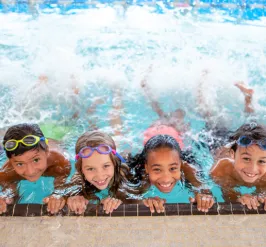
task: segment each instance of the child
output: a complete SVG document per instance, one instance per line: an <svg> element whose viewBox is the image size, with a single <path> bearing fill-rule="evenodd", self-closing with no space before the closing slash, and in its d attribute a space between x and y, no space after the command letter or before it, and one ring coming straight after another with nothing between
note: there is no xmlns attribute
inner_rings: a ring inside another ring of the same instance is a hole
<svg viewBox="0 0 266 247"><path fill-rule="evenodd" d="M129 165L135 173L135 179L139 181L142 193L146 193L152 184L160 191L164 193L169 193L175 189L181 181L181 174L183 173L186 180L187 180L194 186L198 187L202 184L196 179L196 170L187 163L182 160L182 154L178 142L172 137L168 135L157 135L148 140L141 154L137 155L129 161ZM196 193L196 198L191 198L190 201L193 202L197 201L198 209L204 212L207 212L209 208L213 206L214 201L211 195ZM157 211L158 212L164 212L164 206L165 200L158 197L143 199L143 203L150 208L151 212ZM177 194L174 196L178 197Z"/></svg>
<svg viewBox="0 0 266 247"><path fill-rule="evenodd" d="M159 102L155 100L152 90L149 86L147 82L147 74L141 82L141 87L143 88L144 92L148 99L151 103L152 109L158 114L159 118L144 132L144 136L155 136L150 133L157 131L157 135L158 134L168 134L175 137L175 138L179 143L182 150L184 136L190 129L190 124L185 122L185 118L186 112L181 109L177 109L174 111L169 113L165 113L160 106ZM199 107L198 111L203 118L206 123L203 132L204 144L206 143L213 154L217 156L221 156L219 148L225 144L229 134L228 129L224 125L220 118L218 122L216 117L212 112L208 103L204 95L204 90L203 86L205 82L210 71L204 70L201 75L198 86L197 99L197 103ZM245 108L244 110L246 114L250 114L254 112L252 105L253 90L248 88L241 82L236 82L235 85L244 94L245 98ZM152 70L152 66L150 66L148 72L150 73ZM158 132L158 128L161 128L161 133ZM174 132L175 128L175 134L170 134Z"/></svg>
<svg viewBox="0 0 266 247"><path fill-rule="evenodd" d="M210 172L214 181L221 186L225 200L238 201L245 205L250 209L257 209L259 202L264 203L264 208L266 211L266 198L264 194L266 190L266 127L253 122L252 123L243 125L230 136L229 151L229 158L220 159L213 167ZM251 194L246 194L242 195L237 189L238 186L255 187L255 191Z"/></svg>
<svg viewBox="0 0 266 247"><path fill-rule="evenodd" d="M3 147L8 158L8 160L0 170L0 184L2 187L2 191L0 199L0 214L6 211L7 204L11 204L14 200L14 197L17 196L17 184L23 180L27 180L31 182L35 182L42 176L55 178L54 183L54 193L43 200L48 205L47 209L52 213L57 213L65 204L65 200L59 192L70 172L71 167L69 161L60 153L57 150L49 149L48 142L37 124L25 124L16 125L9 128L6 133L3 140Z"/></svg>
<svg viewBox="0 0 266 247"><path fill-rule="evenodd" d="M158 114L159 118L159 119L154 122L149 129L147 129L145 133L149 134L148 133L153 130L148 130L151 128L155 128L158 126L162 126L166 130L168 126L169 128L169 132L171 131L170 127L175 129L179 134L180 138L182 138L182 135L190 129L190 127L189 123L185 123L185 115L186 115L185 111L181 109L177 109L173 112L167 113L164 112L160 106L158 101L155 100L152 92L152 88L150 88L147 82L147 79L148 75L146 75L141 82L141 87L143 88L144 92L146 95L151 104L153 110ZM150 73L152 70L152 66L150 66L148 72ZM164 134L168 134L166 133L161 133Z"/></svg>
<svg viewBox="0 0 266 247"><path fill-rule="evenodd" d="M77 214L82 214L85 210L89 200L99 201L102 204L106 214L112 213L126 198L125 191L127 191L128 183L130 175L128 167L123 164L126 161L116 152L116 146L112 138L107 134L97 131L91 131L83 134L78 140L76 144L76 166L77 172L72 179L75 184L82 187L80 193L76 196L69 197L67 201L68 207Z"/></svg>

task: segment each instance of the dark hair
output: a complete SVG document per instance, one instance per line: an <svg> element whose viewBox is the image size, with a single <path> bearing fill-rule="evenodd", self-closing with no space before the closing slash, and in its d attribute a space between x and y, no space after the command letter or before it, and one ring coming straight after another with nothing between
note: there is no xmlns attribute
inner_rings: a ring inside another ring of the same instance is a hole
<svg viewBox="0 0 266 247"><path fill-rule="evenodd" d="M37 124L32 124L25 123L21 124L15 125L9 128L5 134L3 141L3 147L7 141L12 139L16 140L20 140L24 138L27 135L34 135L40 137L44 137L43 133L40 128ZM15 156L21 155L26 152L30 150L41 149L45 151L49 148L48 147L47 144L43 141L39 141L36 145L32 146L26 146L21 143L19 143L17 148L13 151L9 151L5 150L7 158L11 158L13 154Z"/></svg>
<svg viewBox="0 0 266 247"><path fill-rule="evenodd" d="M176 150L178 153L180 157L180 159L182 159L182 155L180 147L177 141L172 137L168 135L157 135L148 140L148 141L145 145L143 151L139 154L133 157L130 156L128 159L128 165L132 171L134 175L134 184L138 184L140 187L140 193L142 193L146 191L150 185L149 179L147 178L145 170L145 165L147 161L148 154L153 151L163 148L168 148L172 150Z"/></svg>
<svg viewBox="0 0 266 247"><path fill-rule="evenodd" d="M264 125L259 124L255 122L250 122L252 123L248 123L244 124L234 132L230 135L229 140L231 142L237 141L240 138L238 137L245 136L250 138L253 140L258 141L264 139L266 139L266 126ZM237 143L234 143L231 147L232 150L235 151L237 150Z"/></svg>
<svg viewBox="0 0 266 247"><path fill-rule="evenodd" d="M111 160L114 165L114 175L112 184L109 190L109 195L119 199L124 200L126 196L123 190L127 191L127 185L131 179L128 167L124 164L122 164L120 159L112 153L109 154ZM81 137L78 138L75 149L76 154L78 154L82 148L88 146L95 147L101 144L109 145L112 149L116 150L116 145L112 138L108 135L102 132L98 131L92 131L84 133ZM100 191L100 190L86 180L84 175L82 172L82 159L78 159L75 165L77 171L81 177L76 181L82 184L82 189L83 195L86 199L99 201L99 198L94 194Z"/></svg>

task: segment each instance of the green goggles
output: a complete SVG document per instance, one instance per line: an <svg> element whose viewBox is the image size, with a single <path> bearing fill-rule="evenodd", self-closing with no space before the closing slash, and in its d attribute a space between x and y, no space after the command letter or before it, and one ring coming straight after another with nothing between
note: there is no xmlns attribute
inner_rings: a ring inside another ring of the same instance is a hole
<svg viewBox="0 0 266 247"><path fill-rule="evenodd" d="M17 140L13 139L9 140L5 143L4 147L6 151L12 151L16 149L18 147L19 143L21 143L25 146L33 146L37 144L37 143L41 141L45 141L46 144L48 144L48 140L44 137L40 137L33 135L28 135L26 136L20 140Z"/></svg>

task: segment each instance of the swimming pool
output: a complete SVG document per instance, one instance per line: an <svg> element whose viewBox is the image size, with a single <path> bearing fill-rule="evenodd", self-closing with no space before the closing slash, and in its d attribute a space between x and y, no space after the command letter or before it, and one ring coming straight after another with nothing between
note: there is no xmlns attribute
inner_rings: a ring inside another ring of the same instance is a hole
<svg viewBox="0 0 266 247"><path fill-rule="evenodd" d="M246 120L243 111L243 96L232 83L237 80L244 80L255 89L254 105L256 110L256 116L260 121L265 122L265 90L264 83L266 76L265 9L252 7L253 2L246 2L245 9L242 2L232 2L235 6L228 9L218 3L207 2L202 6L175 8L176 2L107 2L87 3L79 1L69 3L45 1L30 5L22 1L0 5L0 86L2 94L0 101L0 128L4 129L13 124L30 121L39 123L48 137L64 140L62 145L74 166L74 145L78 136L95 124L105 132L115 135L109 121L113 115L120 114L123 121L122 136L118 137L119 151L128 150L135 153L141 150L142 146L143 131L157 119L143 93L140 82L147 73L149 66L153 64L153 70L148 79L150 85L166 113L180 107L186 111L186 122L190 123L191 129L186 145L191 145L198 160L207 173L213 162L209 153L204 149L196 150L191 140L198 141L198 133L204 126L205 120L201 117L196 98L198 85L202 70L209 70L209 75L205 83L204 94L217 120L222 117L227 127L232 130L236 128ZM44 196L50 194L53 189L53 178L42 178L35 183L23 181L20 186L21 203L41 203ZM99 98L102 102L91 116L86 115L87 108ZM112 110L112 105L121 100L124 108L119 112ZM188 191L184 191L185 195L177 198L177 202L187 202ZM114 93L114 88L123 92L120 100ZM39 75L47 76L47 82L43 79L38 83ZM74 93L74 86L79 88L79 96ZM0 161L2 166L6 158L2 155ZM218 202L223 200L217 191ZM218 8L210 8L209 4L214 4ZM78 112L78 118L72 118ZM266 5L265 0L259 4Z"/></svg>

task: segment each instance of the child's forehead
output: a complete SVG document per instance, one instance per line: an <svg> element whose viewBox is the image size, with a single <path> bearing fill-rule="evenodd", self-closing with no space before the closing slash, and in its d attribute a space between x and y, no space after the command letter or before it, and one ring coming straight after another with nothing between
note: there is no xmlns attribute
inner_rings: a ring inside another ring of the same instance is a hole
<svg viewBox="0 0 266 247"><path fill-rule="evenodd" d="M253 145L246 147L244 147L238 146L237 151L241 154L254 155L258 156L262 156L266 157L266 150L261 149L257 144L253 144Z"/></svg>
<svg viewBox="0 0 266 247"><path fill-rule="evenodd" d="M175 159L179 159L180 157L179 152L177 150L168 148L166 147L162 148L159 148L155 150L150 151L148 154L148 159L157 159L162 158Z"/></svg>
<svg viewBox="0 0 266 247"><path fill-rule="evenodd" d="M111 163L112 163L112 161L109 154L100 154L97 152L93 152L93 153L90 157L86 158L82 158L82 165L85 166L87 165L92 166L94 167L103 165L108 162Z"/></svg>
<svg viewBox="0 0 266 247"><path fill-rule="evenodd" d="M15 156L16 155L12 155L11 160L14 161L26 161L31 159L37 156L41 155L45 155L45 152L43 150L37 149L33 149L35 150L30 150L25 152L22 154Z"/></svg>

